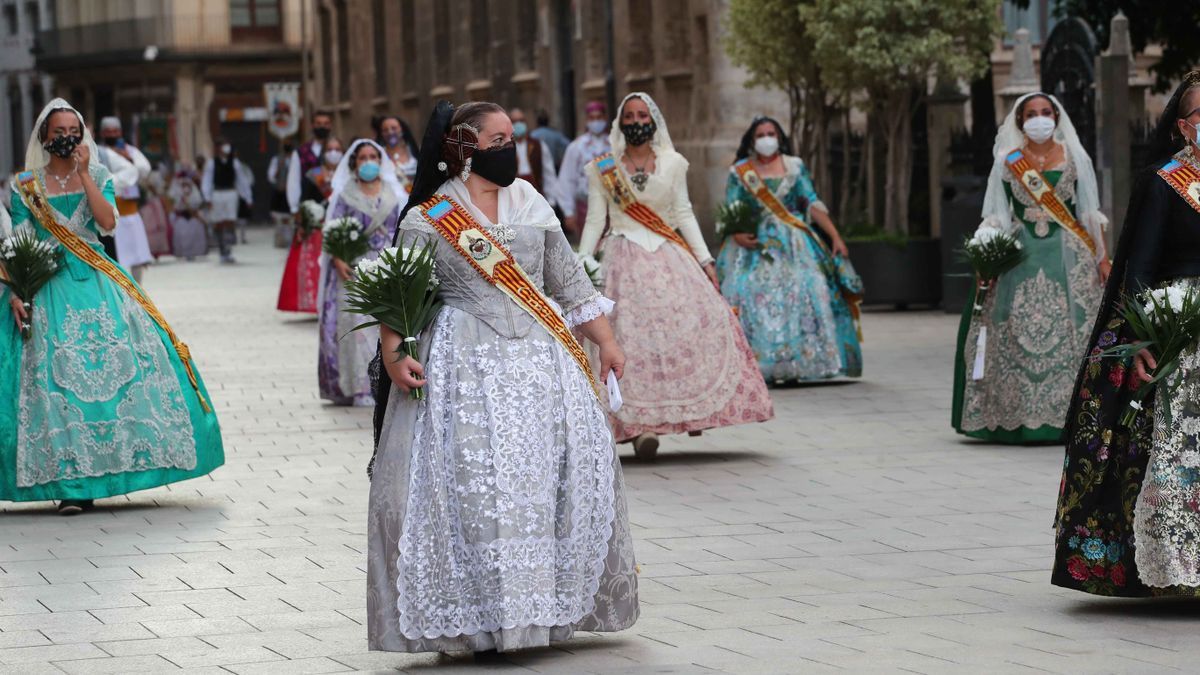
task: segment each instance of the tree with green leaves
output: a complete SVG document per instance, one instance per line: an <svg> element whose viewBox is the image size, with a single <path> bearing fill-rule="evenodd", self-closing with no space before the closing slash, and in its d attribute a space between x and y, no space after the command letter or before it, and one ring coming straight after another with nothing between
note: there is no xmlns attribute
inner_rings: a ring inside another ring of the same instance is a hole
<svg viewBox="0 0 1200 675"><path fill-rule="evenodd" d="M724 49L734 64L744 68L750 75L746 85L778 89L786 93L789 103L789 133L798 152L813 168L818 192L824 194L830 192L832 183L829 173L829 139L827 129L829 121L836 118L837 107L830 103L828 89L823 81L820 64L809 52L805 35L806 27L799 10L802 5L811 4L811 0L730 0L725 20Z"/></svg>
<svg viewBox="0 0 1200 675"><path fill-rule="evenodd" d="M989 48L1000 29L999 0L814 0L810 3L798 3L800 18L810 45L806 57L819 62L823 80L847 96L864 93L872 126L883 137L886 147L884 206L884 228L891 232L909 232L908 216L912 176L912 117L936 80L953 81L972 78L987 69Z"/></svg>

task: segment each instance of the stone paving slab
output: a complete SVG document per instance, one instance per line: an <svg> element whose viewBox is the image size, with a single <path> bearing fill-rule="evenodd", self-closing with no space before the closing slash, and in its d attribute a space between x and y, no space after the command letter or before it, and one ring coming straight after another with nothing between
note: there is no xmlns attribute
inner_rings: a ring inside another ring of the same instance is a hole
<svg viewBox="0 0 1200 675"><path fill-rule="evenodd" d="M1052 516L1062 457L1057 447L1005 448L959 439L949 428L951 361L957 318L929 312L867 312L865 380L772 389L778 418L769 423L664 440L658 463L624 465L641 576L642 619L629 631L610 635L582 634L567 643L478 665L468 656L409 655L366 652L364 594L369 410L325 407L316 397L315 320L273 311L284 252L269 247L267 231L253 230L236 266L165 261L149 270L145 286L196 356L222 420L228 463L210 477L103 501L95 512L65 520L47 504L0 504L0 673L260 673L399 672L479 673L493 670L536 673L1113 672L1194 671L1200 649L1193 632L1200 604L1183 601L1112 601L1055 589L1048 584Z"/></svg>

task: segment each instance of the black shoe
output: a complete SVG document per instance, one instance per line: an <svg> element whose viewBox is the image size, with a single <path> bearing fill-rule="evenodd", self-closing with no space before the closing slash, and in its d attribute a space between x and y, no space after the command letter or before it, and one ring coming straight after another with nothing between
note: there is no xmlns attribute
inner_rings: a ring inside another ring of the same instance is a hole
<svg viewBox="0 0 1200 675"><path fill-rule="evenodd" d="M633 443L635 455L640 461L647 462L653 462L656 457L659 444L659 440L657 434L651 433L645 433L636 437Z"/></svg>
<svg viewBox="0 0 1200 675"><path fill-rule="evenodd" d="M69 516L81 514L84 510L90 510L93 506L93 500L62 500L58 506L58 511L60 515Z"/></svg>

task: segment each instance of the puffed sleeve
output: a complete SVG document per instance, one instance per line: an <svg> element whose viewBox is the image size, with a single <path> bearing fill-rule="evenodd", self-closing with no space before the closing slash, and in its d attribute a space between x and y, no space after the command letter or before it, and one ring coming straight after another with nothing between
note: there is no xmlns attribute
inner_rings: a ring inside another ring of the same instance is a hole
<svg viewBox="0 0 1200 675"><path fill-rule="evenodd" d="M11 193L10 197L11 211L11 226L15 227L29 224L32 216L25 204L18 190L16 178L14 177L11 182Z"/></svg>
<svg viewBox="0 0 1200 675"><path fill-rule="evenodd" d="M678 154L673 161L677 163L672 176L674 199L672 203L670 223L677 226L682 236L689 246L700 264L705 265L713 260L702 234L699 225L694 213L688 192L686 179L688 166L688 161Z"/></svg>
<svg viewBox="0 0 1200 675"><path fill-rule="evenodd" d="M547 292L562 308L566 324L571 327L584 323L611 312L615 304L597 291L578 257L572 249L569 242L560 228L546 229L544 253L544 279Z"/></svg>
<svg viewBox="0 0 1200 675"><path fill-rule="evenodd" d="M588 184L588 204L586 221L583 228L578 249L582 254L593 254L604 229L608 213L608 201L594 161L585 167Z"/></svg>
<svg viewBox="0 0 1200 675"><path fill-rule="evenodd" d="M1140 180L1140 189L1135 190L1135 199L1125 223L1125 228L1137 228L1121 239L1130 247L1125 275L1126 292L1135 293L1152 286L1157 280L1157 273L1164 233L1167 223L1172 189L1153 172L1145 172Z"/></svg>
<svg viewBox="0 0 1200 675"><path fill-rule="evenodd" d="M799 203L807 205L805 216L806 220L811 220L811 211L815 209L828 213L829 209L818 195L808 167L802 160L798 160L798 176L791 190Z"/></svg>

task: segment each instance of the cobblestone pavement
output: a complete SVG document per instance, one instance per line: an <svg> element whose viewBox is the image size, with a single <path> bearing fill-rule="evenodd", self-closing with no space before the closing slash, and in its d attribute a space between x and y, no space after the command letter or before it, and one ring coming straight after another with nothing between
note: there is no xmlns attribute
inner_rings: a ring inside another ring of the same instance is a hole
<svg viewBox="0 0 1200 675"><path fill-rule="evenodd" d="M1062 456L1058 447L1006 448L961 441L948 427L955 318L936 313L867 313L866 378L856 383L775 389L776 421L665 441L657 464L626 463L631 515L641 570L642 619L620 635L583 635L558 647L517 654L481 669L468 657L374 653L366 651L364 606L366 477L370 433L368 411L326 407L315 396L315 321L273 311L284 252L270 248L266 231L252 230L252 245L238 248L239 265L167 262L148 271L147 287L196 355L221 415L229 461L210 477L101 502L96 513L60 518L48 504L4 505L0 520L0 673L124 673L195 669L215 673L314 673L368 670L463 672L499 668L545 672L648 672L1000 671L1107 672L1194 669L1200 646L1194 638L1196 603L1104 600L1056 589L1048 585L1052 515Z"/></svg>

